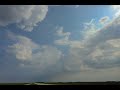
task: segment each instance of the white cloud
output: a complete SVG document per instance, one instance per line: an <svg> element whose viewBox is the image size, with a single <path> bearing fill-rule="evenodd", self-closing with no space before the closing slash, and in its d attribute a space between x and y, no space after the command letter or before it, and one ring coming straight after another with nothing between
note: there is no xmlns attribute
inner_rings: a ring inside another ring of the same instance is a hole
<svg viewBox="0 0 120 90"><path fill-rule="evenodd" d="M56 27L57 31L56 34L61 37L67 36L68 37L69 37L71 33L69 32L65 32L67 33L63 32L63 27Z"/></svg>
<svg viewBox="0 0 120 90"><path fill-rule="evenodd" d="M59 39L54 41L55 44L58 45L67 45L71 47L72 48L83 48L84 47L84 43L83 42L88 40L86 39L88 39L94 36L97 31L96 28L95 24L94 23L93 24L94 20L93 18L90 22L86 23L84 23L84 30L82 32L84 40L80 41L81 40L70 40L69 38L71 34L70 32L64 32L63 34L63 27L57 28L59 30L56 31L56 35L62 38Z"/></svg>
<svg viewBox="0 0 120 90"><path fill-rule="evenodd" d="M14 46L10 46L8 47L14 49L14 51L12 52L16 53L16 58L22 60L27 60L31 58L32 53L31 49L21 44L17 43L17 44L12 45Z"/></svg>
<svg viewBox="0 0 120 90"><path fill-rule="evenodd" d="M93 23L93 19L90 23L86 23L87 25L84 30L83 36L84 36L82 41L80 40L69 40L69 38L66 38L57 40L55 41L59 41L55 44L58 45L65 45L70 46L69 49L68 53L65 58L64 65L64 69L70 71L80 71L96 69L100 69L111 68L118 67L120 64L120 55L119 57L120 51L120 46L119 42L120 36L120 29L119 31L120 25L120 17L117 17L103 27L102 29L98 30L96 28L94 24ZM76 44L77 42L77 46ZM91 32L92 31L94 32Z"/></svg>
<svg viewBox="0 0 120 90"><path fill-rule="evenodd" d="M30 66L37 68L36 67L38 68L36 69L45 69L51 66L56 64L60 59L62 56L62 52L57 49L57 48L50 46L42 46L41 49L42 50L40 50L36 53L34 53L31 59L31 65L30 64L26 65L26 66L30 67L28 66L32 67Z"/></svg>
<svg viewBox="0 0 120 90"><path fill-rule="evenodd" d="M70 40L69 37L71 34L70 32L63 32L63 27L57 28L59 30L56 31L56 35L62 38L59 39L54 41L54 44L59 45L69 45L70 47L74 47L83 48L83 44L79 41L75 40L77 41L73 40Z"/></svg>
<svg viewBox="0 0 120 90"><path fill-rule="evenodd" d="M34 26L38 26L36 25L43 20L45 19L43 18L45 18L48 11L48 6L44 5L1 5L0 7L0 11L3 13L0 13L0 26L5 26L9 24L16 23L18 27L26 31L32 31L34 27Z"/></svg>
<svg viewBox="0 0 120 90"><path fill-rule="evenodd" d="M120 11L118 11L115 13L115 17L116 17L120 15Z"/></svg>
<svg viewBox="0 0 120 90"><path fill-rule="evenodd" d="M64 59L65 59L64 64L64 68L66 71L75 72L88 71L92 69L86 65L88 64L84 63L85 54L84 56L85 52L84 48L79 48L77 47L73 48L73 47L69 49L69 53L67 55Z"/></svg>
<svg viewBox="0 0 120 90"><path fill-rule="evenodd" d="M56 40L53 42L57 45L69 45L69 39L68 41L69 38L67 36L63 38L62 39Z"/></svg>
<svg viewBox="0 0 120 90"><path fill-rule="evenodd" d="M24 60L22 61L27 60L31 59L32 55L32 51L37 48L40 47L30 39L24 36L17 36L10 32L9 31L8 35L10 39L15 41L16 43L10 46L7 46L11 49L9 50L8 51L13 53L16 57L18 60Z"/></svg>
<svg viewBox="0 0 120 90"><path fill-rule="evenodd" d="M48 71L52 71L55 67L56 68L55 71L59 70L60 69L56 67L59 66L59 61L60 63L61 58L63 55L61 51L54 47L50 46L41 46L41 49L34 53L32 53L32 57L28 60L26 60L28 61L23 63L23 62L20 63L20 67L27 70L32 70L32 72L37 73L40 75L49 74L51 74L51 72L48 73ZM61 66L60 67L61 69Z"/></svg>
<svg viewBox="0 0 120 90"><path fill-rule="evenodd" d="M85 47L87 50L86 58L83 59L87 60L87 64L90 64L90 67L94 66L92 67L97 68L106 68L118 66L120 63L118 63L119 61L119 57L114 55L114 54L112 53L117 52L120 50L119 45L120 44L115 42L119 41L120 37L119 35L120 33L120 29L119 31L120 26L119 21L119 17L118 17L103 28L95 33L95 35L91 38L90 38L86 41L85 42L86 47Z"/></svg>
<svg viewBox="0 0 120 90"><path fill-rule="evenodd" d="M115 10L116 10L120 9L120 5L111 5L111 7Z"/></svg>
<svg viewBox="0 0 120 90"><path fill-rule="evenodd" d="M17 41L16 39L12 39L12 40L16 40L16 43L9 47L14 51L14 55L16 55L17 59L25 60L29 62L30 63L25 63L21 64L21 67L28 68L34 68L41 71L41 72L45 70L45 69L55 65L58 61L62 59L64 71L68 74L68 72L72 72L70 73L84 71L84 73L83 75L87 74L85 77L83 76L79 76L80 72L79 74L75 74L77 75L77 79L75 79L75 77L73 74L72 77L76 80L80 77L84 77L84 81L86 76L87 78L90 74L90 78L87 79L91 80L94 79L96 81L100 73L99 72L101 70L105 70L104 72L108 72L107 70L110 68L111 69L116 68L120 66L120 29L119 31L120 25L120 17L118 17L113 20L113 21L110 22L101 29L100 30L96 30L95 24L93 24L93 19L90 23L86 23L87 26L85 26L85 32L83 33L85 36L82 41L80 40L69 40L70 34L67 33L62 31L64 30L62 29L55 34L62 38L59 39L54 41L56 42L53 42L57 45L65 45L69 46L68 54L67 52L66 55L62 56L62 52L57 49L57 48L50 46L43 46L37 45L39 47L36 47L36 44L31 40L28 39L24 37L19 36L15 37L16 36L8 35L12 38L17 38ZM24 53L29 52L28 55L24 54L26 55L21 54L22 51ZM98 75L97 73L96 76L94 70L96 70L98 71ZM60 78L64 79L64 75L61 75ZM108 74L106 73L106 78L110 73ZM30 45L30 47L31 48L27 49L29 47L26 47ZM114 76L113 73L110 77ZM103 79L103 77L102 76L99 80L101 80L101 78ZM71 78L68 78L68 80L71 80ZM17 51L21 53L19 53L15 52ZM95 79L94 78L94 74L95 76L96 78ZM93 72L93 73L89 73L89 72ZM65 78L67 77L65 74ZM35 44L35 48L34 45L34 43ZM111 78L107 79L110 80L110 79ZM29 45L27 44L30 43ZM38 49L33 49L36 48ZM18 57L17 55L18 53Z"/></svg>
<svg viewBox="0 0 120 90"><path fill-rule="evenodd" d="M82 32L83 37L83 41L87 41L86 40L93 37L97 31L96 24L95 26L94 20L96 19L92 19L90 22L86 23L84 23L84 28Z"/></svg>
<svg viewBox="0 0 120 90"><path fill-rule="evenodd" d="M113 46L115 45L109 45L111 44L107 43L107 41L104 43L98 44L94 49L88 56L89 60L87 60L88 63L87 64L91 66L89 67L98 68L107 68L116 67L120 65L120 60L119 62L120 56L117 54L119 54L120 48L116 47ZM89 63L92 62L94 63Z"/></svg>
<svg viewBox="0 0 120 90"><path fill-rule="evenodd" d="M75 8L77 8L81 5L75 5Z"/></svg>
<svg viewBox="0 0 120 90"><path fill-rule="evenodd" d="M81 42L76 40L77 41L73 40L74 41L70 40L69 39L67 36L61 39L57 40L56 40L53 42L57 45L67 45L71 47L71 48L75 48L73 47L78 48L84 48L83 42L82 44Z"/></svg>
<svg viewBox="0 0 120 90"><path fill-rule="evenodd" d="M119 23L120 17L118 17L116 18L110 22L110 23L105 26L100 30L96 30L98 31L90 38L88 38L90 39L85 42L88 44L88 45L93 47L101 43L103 43L108 40L115 39L119 39L120 38L119 33L120 35L120 30L117 28L120 28L120 21Z"/></svg>
<svg viewBox="0 0 120 90"><path fill-rule="evenodd" d="M111 5L112 9L117 12L113 15L116 17L118 17L120 14L120 5Z"/></svg>
<svg viewBox="0 0 120 90"><path fill-rule="evenodd" d="M54 41L55 44L60 45L69 45L69 36L72 34L69 32L63 32L63 27L56 27L57 32L56 30L56 36L62 37L62 38Z"/></svg>
<svg viewBox="0 0 120 90"><path fill-rule="evenodd" d="M42 71L39 73L43 73L42 69L43 70L48 69L50 67L56 65L57 62L59 61L63 54L62 53L62 52L55 47L50 46L46 45L39 45L34 42L30 39L24 36L20 36L13 34L15 33L8 32L8 35L10 39L14 41L14 44L8 46L7 52L13 55L17 60L21 61L20 66L20 67L34 70L34 69L38 71Z"/></svg>
<svg viewBox="0 0 120 90"><path fill-rule="evenodd" d="M74 41L71 40L69 44L71 48L84 48L84 44L81 42L77 40L72 40Z"/></svg>
<svg viewBox="0 0 120 90"><path fill-rule="evenodd" d="M108 43L112 46L118 48L120 48L120 39L110 39L112 40L108 40L107 43Z"/></svg>
<svg viewBox="0 0 120 90"><path fill-rule="evenodd" d="M98 21L102 24L105 24L109 19L109 17L107 16L105 16L103 17Z"/></svg>

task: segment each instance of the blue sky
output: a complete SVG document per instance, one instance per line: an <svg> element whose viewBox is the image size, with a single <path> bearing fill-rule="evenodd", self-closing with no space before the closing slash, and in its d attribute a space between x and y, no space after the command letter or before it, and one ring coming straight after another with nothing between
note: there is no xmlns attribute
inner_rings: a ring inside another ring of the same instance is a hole
<svg viewBox="0 0 120 90"><path fill-rule="evenodd" d="M119 31L120 26L119 22L120 6L118 5L60 5L56 6L52 5L18 5L20 6L14 5L1 5L0 8L1 13L0 14L0 58L0 82L36 82L47 81L52 82L83 81L99 81L116 80L120 80L120 42L120 29Z"/></svg>

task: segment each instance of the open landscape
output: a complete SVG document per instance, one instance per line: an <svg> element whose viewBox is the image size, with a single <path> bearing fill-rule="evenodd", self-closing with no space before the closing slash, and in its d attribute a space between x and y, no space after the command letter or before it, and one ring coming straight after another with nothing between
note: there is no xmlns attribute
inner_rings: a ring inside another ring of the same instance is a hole
<svg viewBox="0 0 120 90"><path fill-rule="evenodd" d="M108 81L106 82L42 82L28 83L0 83L0 85L120 85L120 81Z"/></svg>

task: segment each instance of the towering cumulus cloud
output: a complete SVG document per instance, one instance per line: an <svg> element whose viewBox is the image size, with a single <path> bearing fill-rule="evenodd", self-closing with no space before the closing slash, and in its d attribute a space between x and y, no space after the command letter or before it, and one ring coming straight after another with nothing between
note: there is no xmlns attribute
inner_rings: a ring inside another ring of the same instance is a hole
<svg viewBox="0 0 120 90"><path fill-rule="evenodd" d="M98 30L92 27L95 25L91 24L91 26L85 26L86 30L83 36L84 36L83 40L82 41L78 40L76 40L71 41L68 37L67 42L65 40L65 43L63 44L63 39L56 40L55 43L55 44L60 45L69 45L71 46L73 45L75 41L77 42L75 46L74 44L74 47L70 47L67 56L65 58L64 65L65 69L71 71L86 70L90 70L91 68L96 69L108 68L120 66L120 42L119 44L120 38L120 29L119 31L120 25L120 21L119 23L120 17L117 17L112 21L104 26L102 29ZM91 31L93 31L92 33L91 35ZM66 42L67 44L65 44Z"/></svg>
<svg viewBox="0 0 120 90"><path fill-rule="evenodd" d="M9 38L13 41L11 42L15 42L13 44L8 46L7 52L10 53L12 53L13 57L17 58L16 59L21 61L21 64L20 65L25 68L31 69L35 69L41 71L41 73L43 73L42 70L47 68L51 66L56 64L60 59L62 54L63 53L56 48L51 46L45 45L39 45L34 42L30 39L24 36L19 35L15 35L14 33L9 32L8 34Z"/></svg>
<svg viewBox="0 0 120 90"><path fill-rule="evenodd" d="M42 21L46 16L48 10L48 6L44 5L1 5L0 8L0 12L3 12L1 13L0 14L0 26L5 26L9 24L16 23L18 27L26 31L32 31L34 26L38 25L36 24Z"/></svg>
<svg viewBox="0 0 120 90"><path fill-rule="evenodd" d="M39 81L39 80L56 81L78 81L82 80L84 81L115 80L120 79L120 10L120 6L112 6L115 13L111 15L112 11L108 10L109 6L103 7L105 6L95 6L95 8L90 6L74 6L77 8L71 8L69 11L69 8L65 6L59 6L55 8L55 6L39 5L10 5L12 6L6 5L1 5L0 8L1 13L0 14L0 47L2 47L5 49L0 50L0 55L3 60L1 59L0 67L1 66L0 70L3 74L1 75L6 75L5 79L11 74L14 79L14 76L23 78L28 77L34 81L35 79ZM35 31L36 32L31 32L37 24L39 30ZM40 25L39 25L45 18L47 20ZM20 29L24 31L15 31ZM9 73L9 71L13 72L15 73ZM49 12L47 11L49 6ZM85 22L89 20L91 22ZM2 30L5 29L7 28L7 30ZM48 16L47 19L46 15ZM98 12L98 14L95 13ZM29 32L23 32L27 31ZM14 70L15 67L15 72Z"/></svg>

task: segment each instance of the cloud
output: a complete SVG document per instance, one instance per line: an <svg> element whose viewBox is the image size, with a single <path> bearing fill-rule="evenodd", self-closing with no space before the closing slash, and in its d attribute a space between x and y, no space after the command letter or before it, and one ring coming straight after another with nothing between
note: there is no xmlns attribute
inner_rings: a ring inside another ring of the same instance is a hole
<svg viewBox="0 0 120 90"><path fill-rule="evenodd" d="M6 26L13 23L16 23L18 27L26 31L30 31L29 32L33 30L34 26L37 26L38 23L44 20L48 11L48 6L44 5L2 5L0 6L0 10L2 13L0 15L0 26Z"/></svg>
<svg viewBox="0 0 120 90"><path fill-rule="evenodd" d="M120 39L111 39L113 40L108 40L107 43L108 43L112 46L118 48L120 48Z"/></svg>
<svg viewBox="0 0 120 90"><path fill-rule="evenodd" d="M9 50L8 48L8 52L12 52L18 60L24 60L22 61L27 60L31 59L32 55L32 52L33 50L38 48L39 46L30 39L24 36L18 35L20 36L18 36L11 32L8 33L9 38L15 42L13 45L8 46Z"/></svg>
<svg viewBox="0 0 120 90"><path fill-rule="evenodd" d="M119 42L120 38L120 29L119 31L120 25L120 21L119 23L120 17L116 17L118 18L115 18L110 22L104 26L104 27L99 30L98 31L93 23L93 19L90 23L86 23L87 26L84 27L83 40L69 40L69 37L56 40L56 45L65 45L69 47L69 49L68 53L64 59L65 59L64 64L64 68L65 70L73 72L74 71L79 72L77 71L82 71L98 69L104 69L118 67L120 66L120 55L119 57L120 51L120 46ZM77 42L77 45L73 46L75 47L72 47L72 44L75 42ZM82 44L82 48L81 46Z"/></svg>
<svg viewBox="0 0 120 90"><path fill-rule="evenodd" d="M89 67L98 68L102 68L100 69L105 68L109 68L116 67L120 65L120 60L119 62L120 56L117 54L120 54L119 51L120 53L120 48L115 46L115 44L116 44L118 43L114 43L114 45L111 45L109 42L108 44L109 40L107 40L107 41L98 45L94 48L95 49L90 51L92 51L88 56L88 58L91 60L86 59L87 61L87 65L91 66ZM116 41L115 39L114 41Z"/></svg>
<svg viewBox="0 0 120 90"><path fill-rule="evenodd" d="M71 40L69 44L71 48L84 48L84 44L81 42L77 40Z"/></svg>
<svg viewBox="0 0 120 90"><path fill-rule="evenodd" d="M81 5L75 5L75 8L77 8Z"/></svg>
<svg viewBox="0 0 120 90"><path fill-rule="evenodd" d="M119 81L120 72L120 68L116 67L118 68L112 68L100 70L95 71L97 70L92 71L82 72L83 73L79 72L73 72L75 73L71 72L67 72L59 73L59 74L55 76L50 79L51 82L59 82L57 81L62 82L72 82L70 81L75 82L94 82L99 81L97 82L102 81L100 82L109 81Z"/></svg>
<svg viewBox="0 0 120 90"><path fill-rule="evenodd" d="M57 49L57 48L50 46L41 46L41 50L37 51L39 52L34 53L31 59L31 64L27 64L26 67L32 67L33 69L33 67L37 69L42 69L40 70L45 69L47 68L47 70L49 66L50 67L56 65L56 64L60 59L62 56L62 52Z"/></svg>
<svg viewBox="0 0 120 90"><path fill-rule="evenodd" d="M54 7L63 6L67 7L71 7L72 6L73 7L74 6L74 8L77 8L81 6L79 5L69 5L70 6L66 5L49 5L51 8L51 6Z"/></svg>
<svg viewBox="0 0 120 90"><path fill-rule="evenodd" d="M120 9L120 5L111 5L111 7L115 10L116 10Z"/></svg>
<svg viewBox="0 0 120 90"><path fill-rule="evenodd" d="M118 29L120 26L120 25L119 21L120 17L118 17L116 18L105 26L100 30L99 30L94 34L95 35L91 37L86 41L88 45L90 45L94 47L96 44L99 44L108 40L115 39L116 39L120 38L119 33L120 35L120 30Z"/></svg>
<svg viewBox="0 0 120 90"><path fill-rule="evenodd" d="M20 61L19 64L21 68L35 70L41 73L44 73L42 72L46 69L50 69L48 68L51 67L55 65L56 65L56 64L60 59L63 55L62 52L55 47L46 45L41 45L37 44L30 39L24 36L16 35L14 33L10 32L8 34L10 40L14 41L13 44L8 46L7 51L9 53L13 56L15 56L16 59Z"/></svg>
<svg viewBox="0 0 120 90"><path fill-rule="evenodd" d="M119 52L119 42L118 44L114 42L119 41L120 37L119 35L120 33L119 27L120 29L119 20L120 17L117 18L108 24L103 28L102 29L97 31L94 35L95 36L93 36L84 42L84 45L87 45L84 47L88 50L84 52L88 52L86 54L86 58L84 58L85 63L87 60L87 63L86 64L91 66L89 67L100 68L108 68L112 67L119 66L120 63L118 63L119 61L119 57L114 55L113 53L118 52ZM118 46L115 45L117 44Z"/></svg>
<svg viewBox="0 0 120 90"><path fill-rule="evenodd" d="M70 32L63 32L63 27L56 28L59 30L56 31L56 35L62 38L59 39L54 41L54 44L59 45L69 45L70 47L74 47L83 48L83 46L81 42L76 40L77 41L73 40L70 40L69 37L71 34Z"/></svg>
<svg viewBox="0 0 120 90"><path fill-rule="evenodd" d="M57 31L57 33L56 31L57 36L64 37L65 36L69 37L71 33L69 32L65 32L67 33L63 32L63 27L56 27Z"/></svg>
<svg viewBox="0 0 120 90"><path fill-rule="evenodd" d="M65 77L67 81L71 80L79 80L78 78L85 78L80 80L83 80L89 76L91 77L85 80L100 80L104 78L105 79L102 75L99 79L100 73L106 73L106 78L109 74L114 73L115 72L110 72L115 69L112 68L119 68L120 66L120 40L120 29L119 31L120 25L120 17L116 17L112 21L108 23L102 28L100 30L96 29L96 27L92 20L88 23L85 24L83 36L83 40L70 40L70 32L63 32L63 28L57 30L56 35L61 38L56 40L55 39L54 44L57 45L68 46L68 53L66 53L63 57L63 53L55 47L46 45L42 45L42 46L37 44L30 39L26 37L23 36L9 35L10 39L15 40L14 44L11 45L7 48L9 48L9 52L12 52L14 56L15 55L17 59L21 60L21 62L20 66L23 68L29 68L33 70L34 71L39 71L40 73L44 73L44 72L54 68L55 68L57 72L59 70L57 66L59 66L59 68L62 68L61 75L56 74L57 80L61 81L61 77L64 82ZM111 74L113 75L111 76L105 80L110 80L110 78L111 77L115 75ZM108 69L110 69L109 73L107 75ZM28 52L28 55L26 55L26 52ZM62 65L59 64L60 61ZM25 53L24 55L21 53ZM55 82L56 78L54 78ZM118 69L116 72L119 71ZM70 74L73 73L73 75ZM100 71L103 70L105 71Z"/></svg>
<svg viewBox="0 0 120 90"><path fill-rule="evenodd" d="M54 43L58 45L69 45L69 36L72 34L69 32L63 32L63 27L56 27L57 32L56 30L56 36L61 37L61 39L55 40Z"/></svg>
<svg viewBox="0 0 120 90"><path fill-rule="evenodd" d="M64 32L63 34L63 27L57 28L56 35L56 36L61 37L61 38L54 41L54 44L59 45L66 45L71 47L72 48L83 48L84 47L84 43L83 42L88 40L86 39L88 39L94 36L95 33L97 32L96 27L94 23L94 19L93 18L90 22L86 23L84 23L84 30L82 31L83 39L82 41L78 40L70 40L70 38L69 38L71 34L71 32Z"/></svg>
<svg viewBox="0 0 120 90"><path fill-rule="evenodd" d="M64 68L67 73L67 71L72 72L78 72L87 71L91 70L91 68L87 66L87 65L84 61L85 55L84 54L86 53L84 49L85 48L80 48L76 47L72 48L74 47L71 47L68 52L69 52L64 59L65 59L64 64Z"/></svg>
<svg viewBox="0 0 120 90"><path fill-rule="evenodd" d="M109 19L109 17L107 16L103 17L98 21L102 24L105 24Z"/></svg>
<svg viewBox="0 0 120 90"><path fill-rule="evenodd" d="M68 41L69 38L67 36L63 38L62 39L56 40L53 42L57 45L69 45L69 39Z"/></svg>
<svg viewBox="0 0 120 90"><path fill-rule="evenodd" d="M120 5L111 5L112 9L116 12L114 15L116 17L118 17L120 14Z"/></svg>
<svg viewBox="0 0 120 90"><path fill-rule="evenodd" d="M73 40L74 41L70 40L69 39L67 36L61 39L57 40L56 41L55 39L54 44L59 45L67 45L74 48L75 47L79 48L83 48L84 47L83 43L79 42L81 41Z"/></svg>
<svg viewBox="0 0 120 90"><path fill-rule="evenodd" d="M82 32L81 32L83 36L83 41L85 41L94 36L97 31L97 28L94 22L95 20L96 19L92 19L90 22L84 23L84 28Z"/></svg>

